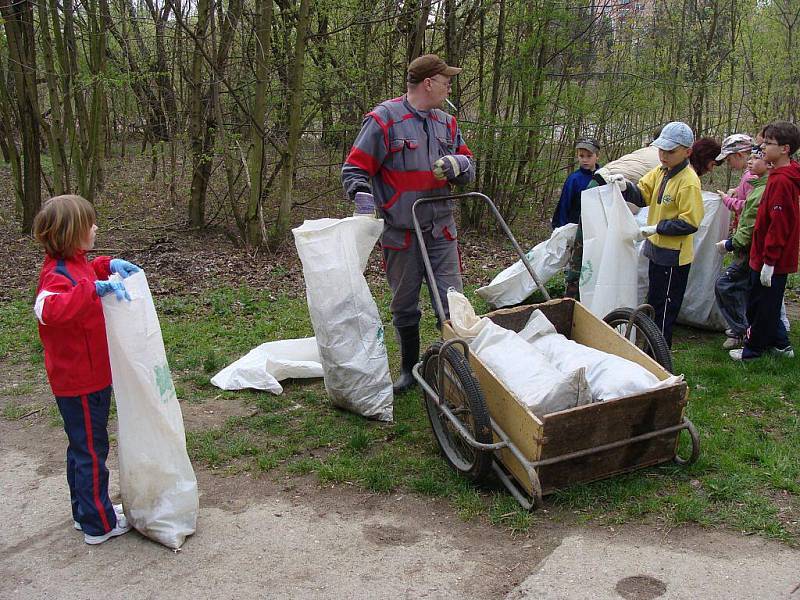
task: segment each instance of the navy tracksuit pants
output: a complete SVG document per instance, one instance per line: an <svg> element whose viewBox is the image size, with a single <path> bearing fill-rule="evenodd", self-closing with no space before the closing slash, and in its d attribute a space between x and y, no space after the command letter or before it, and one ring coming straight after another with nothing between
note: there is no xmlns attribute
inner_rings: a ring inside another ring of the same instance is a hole
<svg viewBox="0 0 800 600"><path fill-rule="evenodd" d="M73 519L80 524L84 533L94 536L102 535L112 530L116 525L116 516L108 494L109 472L105 464L109 450L109 442L107 428L112 388L110 386L102 390L90 394L74 397L55 397L64 422L64 428L69 441L67 452L67 479L70 491Z"/></svg>
<svg viewBox="0 0 800 600"><path fill-rule="evenodd" d="M662 333L669 347L672 348L672 336L673 328L681 307L686 289L691 263L681 266L664 266L656 264L651 259L649 266L648 304L653 306L655 314L654 321Z"/></svg>
<svg viewBox="0 0 800 600"><path fill-rule="evenodd" d="M762 286L760 280L760 272L750 269L750 276L751 289L747 306L747 319L750 324L745 340L743 355L746 359L759 356L772 347L784 348L790 345L786 328L780 316L788 274L772 275L770 288Z"/></svg>

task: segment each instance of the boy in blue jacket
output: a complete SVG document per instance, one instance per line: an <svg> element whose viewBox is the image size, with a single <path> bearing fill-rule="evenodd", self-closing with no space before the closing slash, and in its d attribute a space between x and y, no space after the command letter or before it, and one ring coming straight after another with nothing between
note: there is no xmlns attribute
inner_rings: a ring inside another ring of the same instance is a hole
<svg viewBox="0 0 800 600"><path fill-rule="evenodd" d="M591 181L593 175L599 166L598 160L600 147L598 142L593 139L586 138L579 140L576 144L576 155L579 162L579 168L570 174L563 185L560 198L552 218L552 227L555 229L569 223L579 223L581 211L581 192L585 190Z"/></svg>

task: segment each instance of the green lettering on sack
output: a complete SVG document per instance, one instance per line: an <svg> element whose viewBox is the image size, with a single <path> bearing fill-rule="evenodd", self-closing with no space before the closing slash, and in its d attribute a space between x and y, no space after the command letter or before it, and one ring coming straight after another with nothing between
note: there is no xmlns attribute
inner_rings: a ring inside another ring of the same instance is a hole
<svg viewBox="0 0 800 600"><path fill-rule="evenodd" d="M580 284L585 284L590 281L593 275L593 268L591 260L587 260L581 269L580 276Z"/></svg>
<svg viewBox="0 0 800 600"><path fill-rule="evenodd" d="M382 346L386 345L385 344L384 335L384 330L383 326L378 327L377 336L377 342Z"/></svg>
<svg viewBox="0 0 800 600"><path fill-rule="evenodd" d="M156 384L159 390L162 404L166 404L171 399L176 396L176 394L170 371L167 362L162 365L156 365L154 368Z"/></svg>

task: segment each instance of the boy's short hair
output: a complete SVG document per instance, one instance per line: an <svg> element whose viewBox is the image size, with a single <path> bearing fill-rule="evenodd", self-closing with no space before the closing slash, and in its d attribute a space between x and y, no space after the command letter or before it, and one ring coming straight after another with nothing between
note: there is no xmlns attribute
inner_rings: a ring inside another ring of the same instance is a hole
<svg viewBox="0 0 800 600"><path fill-rule="evenodd" d="M48 255L54 258L70 258L79 250L88 232L97 220L94 206L82 197L77 195L62 195L51 198L45 202L41 209L34 219L32 231L34 238L41 244Z"/></svg>
<svg viewBox="0 0 800 600"><path fill-rule="evenodd" d="M789 145L789 154L790 156L796 152L800 146L800 131L793 123L786 121L775 121L764 127L762 135L765 138L774 138L779 145Z"/></svg>

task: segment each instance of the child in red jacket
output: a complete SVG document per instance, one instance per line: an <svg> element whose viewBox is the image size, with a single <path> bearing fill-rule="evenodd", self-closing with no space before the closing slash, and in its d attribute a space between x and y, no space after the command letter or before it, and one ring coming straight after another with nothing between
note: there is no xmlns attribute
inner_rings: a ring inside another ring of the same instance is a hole
<svg viewBox="0 0 800 600"><path fill-rule="evenodd" d="M75 195L62 195L48 200L34 219L33 235L47 253L38 281L34 311L39 322L39 334L44 350L45 368L62 417L69 443L67 451L67 475L75 528L83 531L86 544L98 544L130 530L121 505L112 506L108 492L109 473L105 463L109 448L107 426L111 394L111 374L104 320L100 297L113 291L118 300L130 299L122 283L105 281L112 272L124 278L140 269L124 260L100 256L88 262L85 253L93 248L97 229L94 208L86 199Z"/></svg>
<svg viewBox="0 0 800 600"><path fill-rule="evenodd" d="M793 358L794 352L780 314L787 277L798 269L798 249L800 245L800 165L789 157L800 147L800 132L794 124L784 121L776 121L764 128L762 148L765 160L772 164L763 196L758 208L752 239L749 260L752 287L748 298L747 315L749 326L745 339L744 348L730 351L730 356L735 360L748 360L757 358L767 351L785 357Z"/></svg>

